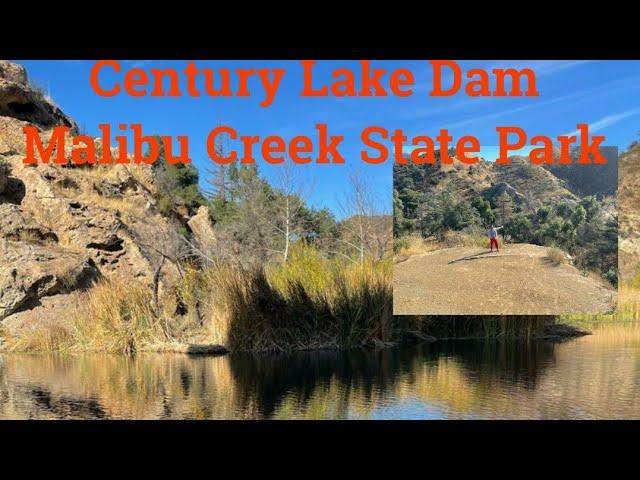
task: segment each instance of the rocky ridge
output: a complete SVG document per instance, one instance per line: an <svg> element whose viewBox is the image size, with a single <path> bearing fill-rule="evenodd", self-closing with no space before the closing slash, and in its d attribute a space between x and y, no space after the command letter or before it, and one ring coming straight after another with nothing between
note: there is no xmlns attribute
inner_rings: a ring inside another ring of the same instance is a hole
<svg viewBox="0 0 640 480"><path fill-rule="evenodd" d="M27 73L22 66L6 61L0 61L0 327L19 328L26 314L60 316L69 306L70 294L90 288L93 283L103 277L134 279L150 285L159 280L159 288L166 291L172 289L179 273L175 264L162 258L177 258L182 245L176 226L157 212L154 196L156 188L150 166L121 164L104 166L38 165L23 165L25 150L23 127L29 124L38 127L44 139L53 127L61 125L70 127L69 136L78 135L77 124L40 91L29 84ZM204 220L207 212L201 212L195 223L199 232L209 235L211 230Z"/></svg>

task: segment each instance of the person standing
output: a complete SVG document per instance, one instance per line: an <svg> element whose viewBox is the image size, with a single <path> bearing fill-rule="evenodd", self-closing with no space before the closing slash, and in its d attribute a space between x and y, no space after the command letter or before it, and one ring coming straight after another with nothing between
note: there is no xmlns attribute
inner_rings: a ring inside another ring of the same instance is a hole
<svg viewBox="0 0 640 480"><path fill-rule="evenodd" d="M492 224L487 231L490 242L490 249L492 253L494 245L497 253L499 253L499 245L497 237L498 237L498 230L502 229L504 227L494 227Z"/></svg>

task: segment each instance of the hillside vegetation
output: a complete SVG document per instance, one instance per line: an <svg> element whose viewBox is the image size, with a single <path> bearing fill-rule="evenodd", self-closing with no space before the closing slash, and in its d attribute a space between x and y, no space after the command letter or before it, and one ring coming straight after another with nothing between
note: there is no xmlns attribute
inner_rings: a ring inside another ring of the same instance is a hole
<svg viewBox="0 0 640 480"><path fill-rule="evenodd" d="M617 253L617 231L618 223L616 197L609 194L616 191L616 178L611 165L595 166L582 175L577 173L578 166L567 168L544 168L530 163L526 158L514 157L511 165L499 165L484 160L475 165L466 165L458 161L453 165L417 165L412 163L394 168L394 233L397 253L407 241L403 237L416 235L442 243L454 232L473 238L482 238L490 224L503 226L502 234L507 243L530 243L536 245L560 248L571 256L571 262L583 272L595 272L615 286L618 276ZM595 188L595 178L600 180L599 188Z"/></svg>

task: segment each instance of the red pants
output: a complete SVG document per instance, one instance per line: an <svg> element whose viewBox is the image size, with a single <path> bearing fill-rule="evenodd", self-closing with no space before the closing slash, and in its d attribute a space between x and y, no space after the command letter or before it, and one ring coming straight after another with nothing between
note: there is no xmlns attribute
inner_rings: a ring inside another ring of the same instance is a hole
<svg viewBox="0 0 640 480"><path fill-rule="evenodd" d="M490 249L493 250L493 249L494 244L497 251L499 250L499 246L497 238L490 238Z"/></svg>

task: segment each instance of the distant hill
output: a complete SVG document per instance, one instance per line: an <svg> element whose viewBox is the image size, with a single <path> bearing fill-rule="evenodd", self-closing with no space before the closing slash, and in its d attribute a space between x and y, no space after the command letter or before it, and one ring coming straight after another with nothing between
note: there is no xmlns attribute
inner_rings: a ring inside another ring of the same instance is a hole
<svg viewBox="0 0 640 480"><path fill-rule="evenodd" d="M570 191L564 181L545 168L530 163L527 158L517 156L512 158L512 165L501 165L483 160L473 165L467 165L455 159L453 165L435 164L418 165L410 163L406 165L398 165L394 167L394 189L399 190L408 189L427 196L445 191L454 192L460 198L468 198L478 196L491 200L505 192L518 202L528 201L532 206L540 205L549 200L576 199L576 195Z"/></svg>
<svg viewBox="0 0 640 480"><path fill-rule="evenodd" d="M602 147L601 152L607 160L607 164L601 164L581 165L575 164L563 165L559 164L545 165L544 168L560 179L564 181L568 189L579 196L593 195L602 198L606 196L615 196L618 184L618 151L617 147Z"/></svg>
<svg viewBox="0 0 640 480"><path fill-rule="evenodd" d="M419 165L413 163L394 167L394 236L418 234L445 244L446 232L453 231L472 236L482 236L490 224L502 225L501 235L506 242L558 247L573 256L575 266L584 271L597 272L614 285L618 277L618 218L615 194L617 189L616 150L607 149L605 153L611 161L603 166L579 165L548 167L532 164L527 157L511 157L511 164L505 165L481 160L478 164L468 165L458 161L446 166L440 163ZM640 254L640 235L637 249Z"/></svg>

